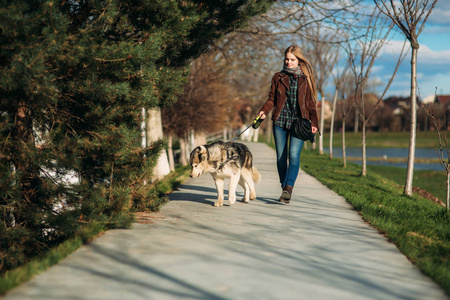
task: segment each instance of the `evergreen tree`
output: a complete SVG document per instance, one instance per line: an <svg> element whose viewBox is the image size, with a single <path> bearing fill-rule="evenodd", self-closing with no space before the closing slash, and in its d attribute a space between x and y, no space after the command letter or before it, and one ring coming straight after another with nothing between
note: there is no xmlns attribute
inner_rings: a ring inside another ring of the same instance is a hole
<svg viewBox="0 0 450 300"><path fill-rule="evenodd" d="M269 1L169 1L165 0L137 1L48 1L18 0L0 2L0 208L0 272L13 268L77 233L83 224L117 227L128 226L132 218L129 211L133 196L148 175L163 144L160 140L145 149L141 148L140 135L141 107L169 106L174 103L186 79L189 60L206 50L211 43L225 33L244 24L247 18L266 9Z"/></svg>

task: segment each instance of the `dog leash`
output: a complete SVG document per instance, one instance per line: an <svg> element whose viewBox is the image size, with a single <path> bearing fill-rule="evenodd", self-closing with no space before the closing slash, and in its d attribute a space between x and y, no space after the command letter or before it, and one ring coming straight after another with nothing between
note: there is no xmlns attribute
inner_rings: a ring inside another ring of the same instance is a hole
<svg viewBox="0 0 450 300"><path fill-rule="evenodd" d="M253 120L252 124L251 124L238 134L236 137L229 141L229 143L231 143L233 142L239 137L247 130L251 127L254 129L257 129L260 125L263 120L263 119L260 118L260 116L258 116Z"/></svg>
<svg viewBox="0 0 450 300"><path fill-rule="evenodd" d="M261 116L257 116L249 126L248 126L234 138L225 144L231 144L247 130L251 127L255 129L257 129L260 125L263 120L259 117ZM220 164L219 168L217 169L219 173L220 171L228 162L239 159L239 155L234 155L232 156L227 158L224 162Z"/></svg>

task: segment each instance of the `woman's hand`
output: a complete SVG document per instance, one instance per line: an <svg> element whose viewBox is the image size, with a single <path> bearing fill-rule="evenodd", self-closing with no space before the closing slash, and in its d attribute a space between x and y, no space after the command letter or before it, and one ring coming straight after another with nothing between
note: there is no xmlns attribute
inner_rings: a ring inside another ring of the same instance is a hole
<svg viewBox="0 0 450 300"><path fill-rule="evenodd" d="M261 110L258 114L258 115L263 121L266 117L266 114L262 111Z"/></svg>
<svg viewBox="0 0 450 300"><path fill-rule="evenodd" d="M315 134L318 130L318 128L314 126L312 126L312 130L311 128L313 134Z"/></svg>

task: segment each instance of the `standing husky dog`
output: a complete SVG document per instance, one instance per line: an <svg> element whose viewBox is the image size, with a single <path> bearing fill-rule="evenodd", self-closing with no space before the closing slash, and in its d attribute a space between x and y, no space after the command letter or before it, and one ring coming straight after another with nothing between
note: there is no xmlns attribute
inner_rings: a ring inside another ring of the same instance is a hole
<svg viewBox="0 0 450 300"><path fill-rule="evenodd" d="M259 172L253 165L253 160L252 155L247 146L241 143L237 143L217 141L211 144L196 147L190 154L190 164L192 168L190 177L199 177L201 174L209 172L214 179L218 195L218 199L214 206L218 207L223 206L224 194L224 178L230 178L228 197L230 206L236 201L236 188L238 183L244 188L245 192L242 202L247 202L256 198L256 194L254 184L260 181L261 176Z"/></svg>

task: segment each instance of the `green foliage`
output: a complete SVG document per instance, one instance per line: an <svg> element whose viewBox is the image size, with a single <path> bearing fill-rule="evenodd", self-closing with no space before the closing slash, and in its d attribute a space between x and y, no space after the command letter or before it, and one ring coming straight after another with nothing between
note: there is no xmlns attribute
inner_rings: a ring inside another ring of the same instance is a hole
<svg viewBox="0 0 450 300"><path fill-rule="evenodd" d="M132 210L134 211L143 212L150 211L154 212L158 211L162 205L168 201L167 195L175 189L179 185L186 180L190 171L190 166L179 167L173 172L167 176L161 181L146 185L136 192L133 196L133 205Z"/></svg>
<svg viewBox="0 0 450 300"><path fill-rule="evenodd" d="M73 237L52 248L47 252L39 256L27 263L13 270L8 271L0 277L0 296L13 288L28 280L35 275L43 271L49 267L57 263L82 245L90 241L107 228L105 222L96 221L91 223L87 226L83 226ZM146 185L141 188L136 190L133 196L133 203L138 206L131 207L131 212L142 211L159 211L161 205L167 201L167 194L169 193L188 178L190 167L180 167L160 181L156 183ZM123 218L133 218L135 214L126 214ZM111 224L121 228L120 224ZM116 222L121 220L114 217ZM128 223L129 219L124 221Z"/></svg>
<svg viewBox="0 0 450 300"><path fill-rule="evenodd" d="M402 195L403 188L374 172L364 177L360 176L361 172L361 165L349 163L345 169L341 160L336 159L330 160L327 156L304 150L302 154L302 169L345 198L356 210L360 212L363 218L385 235L390 240L414 263L424 272L450 293L450 215L445 208L417 195L409 197Z"/></svg>
<svg viewBox="0 0 450 300"><path fill-rule="evenodd" d="M161 140L142 150L140 128L142 107L168 106L175 102L186 79L189 60L207 49L216 38L244 23L246 19L266 8L270 1L215 1L211 2L154 0L150 1L53 1L17 0L0 2L0 156L0 274L20 265L79 233L85 226L100 223L104 228L127 227L133 219L130 212L134 199L150 173L163 146Z"/></svg>

